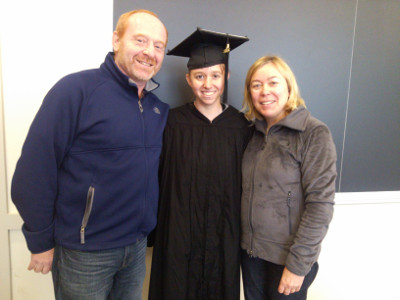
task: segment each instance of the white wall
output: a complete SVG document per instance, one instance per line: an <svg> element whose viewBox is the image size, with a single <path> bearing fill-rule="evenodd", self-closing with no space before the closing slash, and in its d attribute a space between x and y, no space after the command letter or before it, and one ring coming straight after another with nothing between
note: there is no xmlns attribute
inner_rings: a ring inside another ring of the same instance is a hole
<svg viewBox="0 0 400 300"><path fill-rule="evenodd" d="M0 74L3 90L0 100L4 113L0 108L0 124L4 125L4 140L2 126L0 132L0 162L5 161L5 170L1 170L0 185L9 187L13 172L28 128L45 94L56 81L66 74L84 69L98 67L111 47L113 1L81 0L60 1L48 0L0 1L0 65L3 69ZM337 193L337 203L332 224L324 243L320 259L320 271L310 291L309 300L353 300L400 299L400 292L397 287L399 277L396 272L400 267L399 255L400 251L399 235L400 227L400 192L384 192L380 193ZM51 279L49 275L43 276L26 270L29 258L24 239L19 229L21 221L8 221L10 216L16 214L7 191L0 194L0 228L2 235L1 248L7 247L6 263L0 263L0 272L7 280L0 284L0 300L37 299L44 300L53 298ZM12 284L10 293L4 282ZM10 273L5 275L4 270Z"/></svg>
<svg viewBox="0 0 400 300"><path fill-rule="evenodd" d="M26 270L30 257L20 227L22 223L10 198L9 188L16 162L20 154L22 145L31 122L47 92L58 79L67 74L85 69L98 67L104 60L106 53L112 49L111 42L113 27L113 0L70 0L66 1L44 0L31 1L27 0L12 1L8 0L0 0L0 82L2 86L0 93L0 168L1 190L0 201L0 300L17 299L41 300L54 299L50 275L40 275Z"/></svg>
<svg viewBox="0 0 400 300"><path fill-rule="evenodd" d="M400 299L400 291L397 287L400 278L398 274L400 267L400 192L373 192L369 193L342 193L336 194L336 203L334 217L327 236L324 241L319 261L320 267L319 273L314 283L310 288L309 299L314 300L391 300Z"/></svg>
<svg viewBox="0 0 400 300"><path fill-rule="evenodd" d="M3 74L3 86L5 133L7 162L7 174L12 174L29 126L45 95L55 82L67 74L85 69L98 67L103 60L107 52L112 49L111 42L113 27L113 0L102 1L90 0L81 1L77 0L65 1L43 0L35 1L21 0L19 1L1 1L0 12L1 43ZM8 185L12 177L8 176Z"/></svg>

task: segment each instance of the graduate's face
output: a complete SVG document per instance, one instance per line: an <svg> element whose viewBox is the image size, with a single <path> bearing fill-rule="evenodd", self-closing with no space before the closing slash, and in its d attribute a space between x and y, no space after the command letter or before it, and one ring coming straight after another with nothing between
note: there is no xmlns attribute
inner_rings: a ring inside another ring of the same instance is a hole
<svg viewBox="0 0 400 300"><path fill-rule="evenodd" d="M189 85L192 89L198 103L198 104L207 106L220 105L220 99L223 93L224 89L224 64L220 64L209 67L191 70L186 76L186 79Z"/></svg>
<svg viewBox="0 0 400 300"><path fill-rule="evenodd" d="M146 13L136 13L131 16L125 32L121 38L115 31L113 37L113 46L115 54L115 61L120 70L126 75L138 84L144 84L156 74L161 68L164 57L165 48L167 40L167 33L165 27L158 18Z"/></svg>
<svg viewBox="0 0 400 300"><path fill-rule="evenodd" d="M253 104L258 113L266 120L269 126L275 124L285 117L286 115L285 107L289 96L288 86L286 80L278 70L273 63L268 63L257 70L251 78L250 87L250 91Z"/></svg>

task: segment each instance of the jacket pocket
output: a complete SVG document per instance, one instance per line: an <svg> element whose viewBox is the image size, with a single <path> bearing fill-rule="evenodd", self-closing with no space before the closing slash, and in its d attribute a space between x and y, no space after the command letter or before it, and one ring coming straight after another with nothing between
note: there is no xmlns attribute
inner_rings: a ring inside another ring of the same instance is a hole
<svg viewBox="0 0 400 300"><path fill-rule="evenodd" d="M291 216L292 210L291 203L292 199L292 195L291 191L289 191L287 197L288 214L288 222L289 230L289 234L292 235L292 220Z"/></svg>
<svg viewBox="0 0 400 300"><path fill-rule="evenodd" d="M87 197L85 210L81 225L80 236L80 242L81 244L85 244L85 232L87 224L88 223L92 208L93 204L94 195L95 189L93 186L90 186L88 192Z"/></svg>

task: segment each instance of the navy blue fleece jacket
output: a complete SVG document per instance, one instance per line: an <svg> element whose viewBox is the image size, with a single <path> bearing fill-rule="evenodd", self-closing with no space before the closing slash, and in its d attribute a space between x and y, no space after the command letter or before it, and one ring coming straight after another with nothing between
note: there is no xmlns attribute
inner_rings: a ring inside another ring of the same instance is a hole
<svg viewBox="0 0 400 300"><path fill-rule="evenodd" d="M153 81L149 81L144 92L144 97L139 101L137 87L118 68L113 59L113 53L109 53L99 69L88 70L66 76L57 83L47 94L31 126L13 177L11 191L12 199L24 221L23 230L29 249L33 253L39 253L51 249L57 244L68 248L88 251L114 248L128 245L145 236L155 227L157 211L158 191L158 168L162 142L162 136L168 113L169 106L158 99L150 90L159 86Z"/></svg>

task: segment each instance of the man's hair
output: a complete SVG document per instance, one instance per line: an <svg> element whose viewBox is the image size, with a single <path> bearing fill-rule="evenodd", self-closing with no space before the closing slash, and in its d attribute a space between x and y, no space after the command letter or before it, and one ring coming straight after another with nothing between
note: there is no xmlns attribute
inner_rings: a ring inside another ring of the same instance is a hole
<svg viewBox="0 0 400 300"><path fill-rule="evenodd" d="M158 15L151 11L144 9L136 9L138 10L133 10L125 13L120 16L116 26L115 32L117 33L120 38L122 38L125 32L128 25L129 18L133 15L137 13L145 13L153 16L159 19ZM167 42L168 40L168 32L165 26L166 25L164 25L167 35Z"/></svg>

